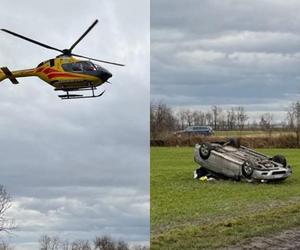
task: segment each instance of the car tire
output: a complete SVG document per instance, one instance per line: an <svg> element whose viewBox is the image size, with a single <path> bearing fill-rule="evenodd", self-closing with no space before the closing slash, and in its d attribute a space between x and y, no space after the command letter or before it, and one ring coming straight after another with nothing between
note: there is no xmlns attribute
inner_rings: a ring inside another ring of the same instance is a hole
<svg viewBox="0 0 300 250"><path fill-rule="evenodd" d="M277 163L282 164L284 168L287 166L287 162L286 158L282 155L274 155L276 156L272 157L272 161L276 162Z"/></svg>
<svg viewBox="0 0 300 250"><path fill-rule="evenodd" d="M254 169L255 165L255 162L251 160L247 160L243 163L242 168L242 174L245 178L250 179L251 179Z"/></svg>
<svg viewBox="0 0 300 250"><path fill-rule="evenodd" d="M212 145L209 143L205 143L201 144L199 149L199 153L202 159L207 160L209 157L212 149Z"/></svg>
<svg viewBox="0 0 300 250"><path fill-rule="evenodd" d="M229 141L229 145L236 148L240 148L240 139L238 138L230 138Z"/></svg>

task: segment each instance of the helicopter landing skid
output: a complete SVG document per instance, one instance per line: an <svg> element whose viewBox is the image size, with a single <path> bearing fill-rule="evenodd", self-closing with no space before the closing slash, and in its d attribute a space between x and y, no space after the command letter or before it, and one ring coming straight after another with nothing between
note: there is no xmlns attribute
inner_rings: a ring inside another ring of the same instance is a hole
<svg viewBox="0 0 300 250"><path fill-rule="evenodd" d="M104 94L105 90L103 91L99 94L95 94L95 91L93 90L97 89L94 87L90 87L92 88L73 89L54 89L57 90L61 90L66 92L66 94L64 95L59 95L57 96L64 100L69 99L75 99L90 98L94 98L102 96ZM85 91L87 90L91 90L92 92L92 94L90 95L74 94L70 94L70 92L81 91Z"/></svg>

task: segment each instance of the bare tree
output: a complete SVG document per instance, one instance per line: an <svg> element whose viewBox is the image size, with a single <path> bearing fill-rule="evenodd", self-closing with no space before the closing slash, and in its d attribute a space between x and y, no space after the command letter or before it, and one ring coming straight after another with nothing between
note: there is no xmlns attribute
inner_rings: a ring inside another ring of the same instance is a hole
<svg viewBox="0 0 300 250"><path fill-rule="evenodd" d="M251 130L258 130L259 129L259 125L257 121L255 120L253 120L251 124L249 126Z"/></svg>
<svg viewBox="0 0 300 250"><path fill-rule="evenodd" d="M61 240L56 236L51 237L47 235L42 235L39 240L40 246L40 250L60 250L61 242Z"/></svg>
<svg viewBox="0 0 300 250"><path fill-rule="evenodd" d="M179 110L177 113L177 117L178 117L180 129L183 130L185 127L186 119L185 117L185 113L183 109Z"/></svg>
<svg viewBox="0 0 300 250"><path fill-rule="evenodd" d="M235 109L233 108L229 109L231 110L227 110L227 129L230 130L234 130L236 126L236 122L237 118L236 116Z"/></svg>
<svg viewBox="0 0 300 250"><path fill-rule="evenodd" d="M191 126L193 123L193 114L189 109L185 109L187 110L184 110L185 118L188 126Z"/></svg>
<svg viewBox="0 0 300 250"><path fill-rule="evenodd" d="M14 229L14 225L13 220L7 217L7 211L11 206L11 199L9 195L3 185L0 185L0 231L5 232L11 232L12 229Z"/></svg>
<svg viewBox="0 0 300 250"><path fill-rule="evenodd" d="M155 107L156 109L155 105L156 106L152 101L150 104L150 130L151 134L155 133L156 127L156 123L155 125L156 121L155 112L156 112Z"/></svg>
<svg viewBox="0 0 300 250"><path fill-rule="evenodd" d="M203 113L200 111L193 111L192 114L193 125L198 125L196 126L203 125Z"/></svg>
<svg viewBox="0 0 300 250"><path fill-rule="evenodd" d="M77 240L72 243L72 248L70 249L75 250L92 250L92 249L88 240Z"/></svg>
<svg viewBox="0 0 300 250"><path fill-rule="evenodd" d="M69 250L71 246L71 245L68 240L62 240L61 243L61 249L64 250Z"/></svg>
<svg viewBox="0 0 300 250"><path fill-rule="evenodd" d="M300 103L299 101L295 103L294 107L294 111L296 119L296 126L297 142L299 148L300 144Z"/></svg>
<svg viewBox="0 0 300 250"><path fill-rule="evenodd" d="M116 250L129 250L129 246L125 241L121 240L120 239L117 243Z"/></svg>
<svg viewBox="0 0 300 250"><path fill-rule="evenodd" d="M213 114L211 112L207 112L205 115L206 123L206 125L208 125L212 127L213 127L213 123L214 119L213 118Z"/></svg>
<svg viewBox="0 0 300 250"><path fill-rule="evenodd" d="M2 241L1 243L0 241L0 250L14 250L14 248L10 246L7 242Z"/></svg>
<svg viewBox="0 0 300 250"><path fill-rule="evenodd" d="M219 107L215 105L215 106L212 107L212 111L213 125L215 130L219 129L218 128L218 120L219 116L222 111L223 110Z"/></svg>
<svg viewBox="0 0 300 250"><path fill-rule="evenodd" d="M288 120L291 129L292 128L295 130L297 138L297 143L299 148L300 146L300 102L298 101L295 103L291 104L290 110L288 112Z"/></svg>
<svg viewBox="0 0 300 250"><path fill-rule="evenodd" d="M108 236L104 236L102 237L96 237L96 239L94 241L94 245L95 249L104 250L115 250L115 244L112 238Z"/></svg>
<svg viewBox="0 0 300 250"><path fill-rule="evenodd" d="M262 130L268 131L269 132L269 136L271 136L272 130L274 125L273 124L273 114L269 113L265 113L261 115L260 119L260 123L259 123Z"/></svg>
<svg viewBox="0 0 300 250"><path fill-rule="evenodd" d="M248 119L249 118L245 112L245 111L244 107L240 106L239 105L236 109L236 114L237 124L240 131L244 130L244 128L245 124Z"/></svg>
<svg viewBox="0 0 300 250"><path fill-rule="evenodd" d="M150 123L150 127L151 137L155 138L159 135L166 132L174 131L177 126L177 121L173 114L173 110L165 104L161 102L160 102L156 104L155 103L151 103L150 108L150 119L151 119Z"/></svg>
<svg viewBox="0 0 300 250"><path fill-rule="evenodd" d="M42 235L39 240L40 248L40 250L49 250L50 248L51 241L51 237L50 237L46 235Z"/></svg>
<svg viewBox="0 0 300 250"><path fill-rule="evenodd" d="M218 129L221 130L225 130L226 128L226 115L222 112L224 111L220 110L218 115L218 119L217 121L218 125Z"/></svg>
<svg viewBox="0 0 300 250"><path fill-rule="evenodd" d="M288 129L293 130L294 130L296 126L295 125L296 123L295 118L294 105L293 103L287 112L287 125Z"/></svg>

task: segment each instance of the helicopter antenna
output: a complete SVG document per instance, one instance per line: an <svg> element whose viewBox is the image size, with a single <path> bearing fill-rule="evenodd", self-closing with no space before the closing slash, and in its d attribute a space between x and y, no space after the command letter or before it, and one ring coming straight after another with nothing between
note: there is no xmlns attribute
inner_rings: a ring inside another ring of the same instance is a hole
<svg viewBox="0 0 300 250"><path fill-rule="evenodd" d="M123 64L98 59L92 58L85 56L72 53L72 51L79 42L91 31L98 22L97 18L92 24L76 41L69 49L59 49L32 39L16 33L8 30L6 29L0 29L3 31L17 37L25 40L32 43L36 44L45 48L57 51L62 53L62 55L67 56L74 56L83 58L100 62L114 65L121 66L126 66Z"/></svg>

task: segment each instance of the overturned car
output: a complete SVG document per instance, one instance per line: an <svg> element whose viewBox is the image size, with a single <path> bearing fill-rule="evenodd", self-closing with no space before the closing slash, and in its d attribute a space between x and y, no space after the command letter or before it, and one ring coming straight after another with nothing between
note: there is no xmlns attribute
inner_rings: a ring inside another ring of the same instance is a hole
<svg viewBox="0 0 300 250"><path fill-rule="evenodd" d="M232 139L222 142L218 142L197 144L195 145L194 160L201 166L194 173L194 178L200 178L204 176L215 178L231 178L237 180L258 181L263 182L284 180L291 175L292 171L290 166L289 166L285 157L281 155L276 155L272 157L269 157L254 150L240 145L239 139Z"/></svg>

